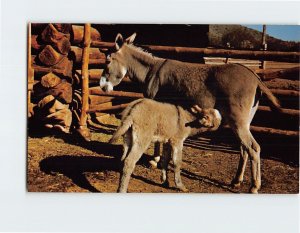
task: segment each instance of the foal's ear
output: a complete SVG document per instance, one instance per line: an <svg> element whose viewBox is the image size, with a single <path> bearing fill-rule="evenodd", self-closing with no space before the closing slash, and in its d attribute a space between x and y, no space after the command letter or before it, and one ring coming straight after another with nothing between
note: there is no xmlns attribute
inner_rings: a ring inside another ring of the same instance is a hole
<svg viewBox="0 0 300 233"><path fill-rule="evenodd" d="M201 108L197 105L193 105L190 110L191 110L192 113L197 114L202 112L203 111L202 108Z"/></svg>
<svg viewBox="0 0 300 233"><path fill-rule="evenodd" d="M134 33L124 41L128 44L132 44L134 41L137 34L135 33Z"/></svg>
<svg viewBox="0 0 300 233"><path fill-rule="evenodd" d="M118 33L115 39L115 44L116 50L119 50L122 46L124 44L124 40L122 35L119 33Z"/></svg>

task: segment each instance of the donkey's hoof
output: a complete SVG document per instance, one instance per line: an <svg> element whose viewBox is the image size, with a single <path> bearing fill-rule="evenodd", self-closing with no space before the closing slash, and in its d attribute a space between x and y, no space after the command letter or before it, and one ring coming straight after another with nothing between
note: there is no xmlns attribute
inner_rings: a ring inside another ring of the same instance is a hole
<svg viewBox="0 0 300 233"><path fill-rule="evenodd" d="M251 187L249 191L249 193L256 194L258 194L258 188L254 187Z"/></svg>
<svg viewBox="0 0 300 233"><path fill-rule="evenodd" d="M242 181L239 181L234 179L231 183L231 187L234 188L240 188L240 187L242 183Z"/></svg>
<svg viewBox="0 0 300 233"><path fill-rule="evenodd" d="M162 181L162 186L166 188L170 187L169 186L169 182L166 180L167 181Z"/></svg>
<svg viewBox="0 0 300 233"><path fill-rule="evenodd" d="M156 161L152 160L150 160L149 163L151 167L151 168L156 169L158 165Z"/></svg>
<svg viewBox="0 0 300 233"><path fill-rule="evenodd" d="M180 191L185 192L189 192L189 190L184 186L180 186L182 187L178 187Z"/></svg>

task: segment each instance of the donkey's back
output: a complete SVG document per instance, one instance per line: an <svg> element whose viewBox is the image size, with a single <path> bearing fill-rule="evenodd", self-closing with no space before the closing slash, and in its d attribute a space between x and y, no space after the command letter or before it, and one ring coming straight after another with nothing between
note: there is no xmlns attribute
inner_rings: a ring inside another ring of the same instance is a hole
<svg viewBox="0 0 300 233"><path fill-rule="evenodd" d="M185 124L187 120L184 115L185 115L185 111L181 107L173 105L166 103L162 103L149 99L139 99L129 104L126 109L122 113L122 121L121 125L112 137L111 142L115 141L117 138L123 135L127 132L129 128L132 128L133 135L138 135L139 140L147 140L142 143L147 143L153 141L167 142L169 139L178 135L178 137L183 137L187 136L189 132L184 132L187 131Z"/></svg>

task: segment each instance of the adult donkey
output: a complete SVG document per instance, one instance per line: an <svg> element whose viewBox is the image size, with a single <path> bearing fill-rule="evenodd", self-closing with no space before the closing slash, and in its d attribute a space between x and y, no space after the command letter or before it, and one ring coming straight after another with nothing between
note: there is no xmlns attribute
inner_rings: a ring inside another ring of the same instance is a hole
<svg viewBox="0 0 300 233"><path fill-rule="evenodd" d="M126 74L133 81L137 81L144 84L146 97L154 98L160 87L166 84L170 85L175 89L183 92L187 97L191 98L202 108L214 108L219 110L225 122L229 125L240 141L240 159L236 175L231 183L237 187L242 183L248 155L250 156L252 181L250 192L257 193L261 186L260 157L260 147L250 132L250 125L258 106L258 99L262 93L266 95L272 109L280 111L280 105L277 99L254 72L246 67L238 64L232 64L209 66L205 65L182 62L175 60L159 58L133 45L136 33L124 40L121 34L118 34L115 41L116 52L112 53L109 59L105 75L100 81L100 87L107 91L113 90L113 87L119 84Z"/></svg>

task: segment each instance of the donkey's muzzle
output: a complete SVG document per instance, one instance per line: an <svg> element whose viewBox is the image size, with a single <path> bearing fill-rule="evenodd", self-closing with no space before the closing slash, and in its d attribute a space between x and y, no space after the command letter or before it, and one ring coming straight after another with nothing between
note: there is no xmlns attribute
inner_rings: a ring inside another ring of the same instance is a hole
<svg viewBox="0 0 300 233"><path fill-rule="evenodd" d="M107 81L107 78L103 76L100 78L99 86L100 84L100 88L102 88L106 85Z"/></svg>
<svg viewBox="0 0 300 233"><path fill-rule="evenodd" d="M106 92L112 91L113 90L113 86L111 82L107 81L107 78L103 76L100 78L100 80L99 84L101 89L102 89Z"/></svg>

